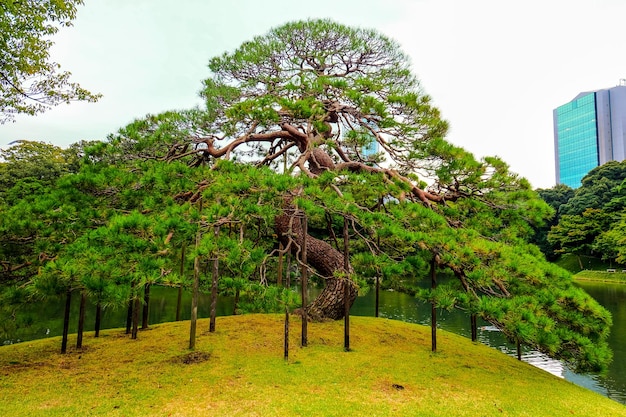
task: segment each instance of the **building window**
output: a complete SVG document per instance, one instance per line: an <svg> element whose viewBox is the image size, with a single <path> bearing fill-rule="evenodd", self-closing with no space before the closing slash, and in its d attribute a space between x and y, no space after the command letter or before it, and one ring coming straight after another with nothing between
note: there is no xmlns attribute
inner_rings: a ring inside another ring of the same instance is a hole
<svg viewBox="0 0 626 417"><path fill-rule="evenodd" d="M557 108L557 126L559 171L560 183L565 184L573 188L579 187L582 179L590 170L599 165L598 139L596 121L596 98L595 93L591 93Z"/></svg>

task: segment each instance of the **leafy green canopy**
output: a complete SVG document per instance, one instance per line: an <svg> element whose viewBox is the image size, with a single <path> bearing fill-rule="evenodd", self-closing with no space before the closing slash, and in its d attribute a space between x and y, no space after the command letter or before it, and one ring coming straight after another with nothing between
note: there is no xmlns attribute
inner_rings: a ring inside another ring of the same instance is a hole
<svg viewBox="0 0 626 417"><path fill-rule="evenodd" d="M558 221L553 224L547 236L556 253L570 253L580 255L596 257L613 262L624 264L626 259L626 247L622 232L626 226L625 218L626 212L626 162L611 161L603 165L595 168L583 178L582 184L571 196L559 206L559 214Z"/></svg>
<svg viewBox="0 0 626 417"><path fill-rule="evenodd" d="M50 232L42 237L60 258L89 266L90 258L143 282L185 282L185 276L174 276L180 261L188 272L191 259L219 259L227 290L237 292L242 280L254 278L265 285L276 270L277 238L289 249L297 267L307 267L302 261L302 213L306 213L309 233L307 237L308 267L327 285L347 275L364 279L379 277L388 282L422 279L433 259L438 270L455 278L433 290L420 291L421 298L443 308L461 308L497 325L507 336L585 369L603 367L611 356L605 340L612 319L592 298L574 287L568 274L546 262L535 246L527 245L535 224L541 224L553 211L530 188L529 182L508 171L506 163L494 157L479 159L443 139L448 126L412 74L407 59L395 42L371 30L349 28L326 19L289 23L210 61L213 76L204 82L205 107L151 116L133 123L111 137L108 145L98 145L86 153L87 159L98 161L59 183L67 195L84 194L98 209L98 221L73 229L53 215L60 206L50 205L51 213L37 212ZM345 218L349 223L351 255L346 269L341 236ZM90 288L95 285L80 277L90 273L82 272L64 281ZM380 152L374 155L363 152L363 148L375 142ZM90 256L91 251L103 246L116 249ZM87 213L84 205L61 207Z"/></svg>
<svg viewBox="0 0 626 417"><path fill-rule="evenodd" d="M238 215L247 205L239 197L252 198L257 189L244 178L253 166L271 166L277 193L273 199L259 199L258 206L285 207L287 212L306 211L310 234L330 243L331 248L319 244L325 259L340 257L343 219L350 221L350 271L361 278L381 277L388 283L426 278L432 259L438 270L455 278L433 290L420 291L420 297L442 308L461 308L495 324L510 338L562 359L581 369L600 368L611 358L606 342L611 320L607 312L586 294L574 287L568 274L550 265L536 248L527 243L535 231L554 211L532 191L527 181L510 172L506 164L494 156L477 161L472 154L445 141L447 126L411 71L408 60L394 41L372 30L350 28L328 20L310 20L286 24L210 61L211 77L204 82L205 107L157 115L138 120L111 137L115 160L185 161L190 166L211 165L219 178L224 169L245 172L219 191L202 183L187 196L217 205L226 201L233 214L223 216L252 225ZM362 151L376 142L379 152L373 155ZM270 211L262 216L262 224L273 225ZM290 237L290 231L281 230L274 221L279 236ZM216 163L221 159L239 162L233 166ZM342 261L333 275L345 274ZM334 277L321 275L327 284ZM286 177L291 184L284 189Z"/></svg>
<svg viewBox="0 0 626 417"><path fill-rule="evenodd" d="M86 142L77 143L66 149L41 142L27 141L18 141L7 148L0 150L0 224L0 283L22 281L35 274L40 262L48 259L48 254L54 255L55 251L49 251L45 248L51 245L53 230L60 223L76 221L76 205L88 210L92 201L78 194L74 188L63 189L63 185L56 183L65 175L78 172L80 157ZM92 212L80 216L93 216Z"/></svg>
<svg viewBox="0 0 626 417"><path fill-rule="evenodd" d="M0 199L10 203L14 202L46 186L53 185L57 179L65 174L78 171L82 150L89 142L77 143L66 149L42 142L22 140L13 142L7 147L0 150Z"/></svg>
<svg viewBox="0 0 626 417"><path fill-rule="evenodd" d="M0 124L12 119L16 113L24 113L33 115L41 112L56 104L78 100L95 101L101 96L92 93L69 81L70 72L59 72L60 65L49 60L49 50L53 43L50 37L56 33L60 27L70 26L76 15L76 6L83 4L82 0L3 0L0 4Z"/></svg>
<svg viewBox="0 0 626 417"><path fill-rule="evenodd" d="M538 189L537 192L542 199L553 209L555 214L545 224L541 225L535 226L535 231L532 242L538 246L542 252L549 260L553 260L557 258L554 245L549 242L547 237L551 227L557 224L560 220L562 214L561 209L574 195L574 190L568 186L563 184L559 184L549 189Z"/></svg>
<svg viewBox="0 0 626 417"><path fill-rule="evenodd" d="M291 187L290 178L285 176L282 186L265 172L253 167L247 172L225 166L220 171L189 167L181 163L165 163L154 161L136 161L132 164L85 163L79 172L64 176L9 206L0 222L0 249L3 259L0 277L2 305L0 316L9 323L22 303L65 295L68 290L80 291L104 308L118 308L139 297L145 284L190 287L195 257L204 258L201 276L203 292L208 289L206 263L208 257L218 256L225 293L237 287L240 301L236 311L283 311L285 305L295 305L297 296L287 290L267 287L267 265L273 266L274 259L268 255L272 249L267 219L276 216L276 207L269 204L260 204L260 190L266 190L268 200L276 199L276 193ZM206 199L204 204L181 202L186 192L193 189L195 183L202 183ZM215 222L222 224L222 233L216 238L212 231ZM100 146L96 145L85 160L96 159ZM263 285L253 282L259 277L266 279ZM255 190L245 201L248 187ZM201 237L194 246L198 232ZM218 203L215 196L221 196Z"/></svg>

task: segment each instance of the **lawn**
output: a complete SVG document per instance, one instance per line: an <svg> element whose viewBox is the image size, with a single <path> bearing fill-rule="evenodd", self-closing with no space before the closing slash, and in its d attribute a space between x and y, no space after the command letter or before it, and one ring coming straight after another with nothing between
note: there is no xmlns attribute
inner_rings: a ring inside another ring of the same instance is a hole
<svg viewBox="0 0 626 417"><path fill-rule="evenodd" d="M140 332L138 340L132 340L119 329L104 331L99 339L87 334L82 351L72 350L66 355L59 354L60 338L53 338L0 347L0 409L3 416L375 416L626 416L625 406L461 336L439 331L438 353L430 352L430 327L373 317L351 317L351 352L343 351L343 322L309 323L309 347L300 348L300 320L292 317L289 360L283 358L284 318L278 314L218 317L216 333L206 333L208 321L200 320L195 352L188 350L189 322L164 323Z"/></svg>
<svg viewBox="0 0 626 417"><path fill-rule="evenodd" d="M604 271L596 271L584 270L574 275L574 280L587 281L595 281L617 283L622 283L626 284L626 273L621 269L615 269L610 272Z"/></svg>

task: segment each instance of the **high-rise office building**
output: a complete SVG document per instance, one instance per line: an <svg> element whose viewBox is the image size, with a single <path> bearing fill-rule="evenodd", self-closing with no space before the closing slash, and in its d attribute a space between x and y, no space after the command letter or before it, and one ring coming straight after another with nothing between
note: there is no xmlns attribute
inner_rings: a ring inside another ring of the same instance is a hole
<svg viewBox="0 0 626 417"><path fill-rule="evenodd" d="M571 101L553 110L556 184L564 184L576 189L580 186L582 178L592 169L612 160L621 161L626 159L626 80L621 80L619 85L612 88L580 93Z"/></svg>

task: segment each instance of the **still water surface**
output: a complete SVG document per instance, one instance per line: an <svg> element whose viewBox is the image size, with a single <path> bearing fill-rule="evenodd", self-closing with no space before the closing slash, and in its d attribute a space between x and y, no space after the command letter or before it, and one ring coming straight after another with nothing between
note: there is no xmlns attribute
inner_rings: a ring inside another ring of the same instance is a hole
<svg viewBox="0 0 626 417"><path fill-rule="evenodd" d="M527 350L523 351L522 359L549 372L604 395L626 405L626 285L620 284L590 283L578 284L612 313L614 322L609 342L614 354L614 361L604 375L584 375L573 373L558 362L532 351ZM30 307L19 314L31 325L4 337L0 342L7 344L47 337L62 335L63 302L49 302ZM380 316L387 318L426 325L430 325L430 306L420 302L408 295L396 292L384 291L380 293ZM151 290L151 300L149 318L151 324L174 321L175 315L177 291L169 288L155 287ZM437 314L439 328L470 338L470 318L462 312L452 312L441 311ZM514 356L516 352L515 346L486 323L479 323L478 341ZM364 296L358 297L351 311L352 315L371 316L375 314L375 292L371 291ZM126 314L123 309L104 311L102 328L116 328L125 327ZM223 296L218 303L218 316L228 315L232 313L233 303L232 299ZM202 296L199 305L198 317L209 317L209 296ZM182 320L189 320L191 299L190 294L183 294ZM86 329L90 331L93 327L95 308L89 306L86 317ZM78 297L74 297L72 317L76 319L78 308ZM69 332L76 333L75 320Z"/></svg>

